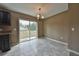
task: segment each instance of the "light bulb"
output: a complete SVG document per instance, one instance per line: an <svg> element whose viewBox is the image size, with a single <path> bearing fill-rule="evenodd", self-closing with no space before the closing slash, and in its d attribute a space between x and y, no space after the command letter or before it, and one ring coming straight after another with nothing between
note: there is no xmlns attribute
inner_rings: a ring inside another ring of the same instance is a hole
<svg viewBox="0 0 79 59"><path fill-rule="evenodd" d="M37 16L38 17L40 17L39 13Z"/></svg>
<svg viewBox="0 0 79 59"><path fill-rule="evenodd" d="M42 19L44 19L44 16L41 16Z"/></svg>

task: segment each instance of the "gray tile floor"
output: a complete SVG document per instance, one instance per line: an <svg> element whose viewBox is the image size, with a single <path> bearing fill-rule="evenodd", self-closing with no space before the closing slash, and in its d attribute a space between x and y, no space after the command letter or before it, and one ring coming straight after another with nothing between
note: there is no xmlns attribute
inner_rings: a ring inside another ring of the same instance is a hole
<svg viewBox="0 0 79 59"><path fill-rule="evenodd" d="M5 53L0 53L0 55L5 56L68 56L69 54L69 52L67 50L67 46L66 46L62 44L57 43L49 40L48 39L40 38L41 39L36 39L29 41L23 42L11 48L11 50Z"/></svg>

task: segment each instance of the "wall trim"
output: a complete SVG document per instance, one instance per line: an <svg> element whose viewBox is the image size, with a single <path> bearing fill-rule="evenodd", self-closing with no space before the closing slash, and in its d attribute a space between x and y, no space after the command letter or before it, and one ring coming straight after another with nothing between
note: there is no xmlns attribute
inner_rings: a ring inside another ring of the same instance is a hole
<svg viewBox="0 0 79 59"><path fill-rule="evenodd" d="M76 51L71 49L67 49L67 51L71 52L77 55L79 55L79 52Z"/></svg>
<svg viewBox="0 0 79 59"><path fill-rule="evenodd" d="M63 44L68 46L68 43L57 40L47 37L44 37L52 41L54 41L58 43Z"/></svg>

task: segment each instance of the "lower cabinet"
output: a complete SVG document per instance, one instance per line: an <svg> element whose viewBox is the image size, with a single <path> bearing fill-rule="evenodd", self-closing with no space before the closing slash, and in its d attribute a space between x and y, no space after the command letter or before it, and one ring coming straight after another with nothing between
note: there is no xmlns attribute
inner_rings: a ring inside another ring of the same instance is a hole
<svg viewBox="0 0 79 59"><path fill-rule="evenodd" d="M0 35L0 49L2 52L6 52L6 51L10 50L10 44L9 39L9 35Z"/></svg>

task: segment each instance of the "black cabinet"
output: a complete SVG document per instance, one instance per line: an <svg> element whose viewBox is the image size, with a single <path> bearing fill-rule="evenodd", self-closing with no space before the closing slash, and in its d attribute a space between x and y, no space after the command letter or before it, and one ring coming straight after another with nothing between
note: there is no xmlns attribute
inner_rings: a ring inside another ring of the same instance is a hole
<svg viewBox="0 0 79 59"><path fill-rule="evenodd" d="M10 22L11 24L10 17L10 13L6 11L0 10L0 25L11 25Z"/></svg>
<svg viewBox="0 0 79 59"><path fill-rule="evenodd" d="M0 35L0 49L2 52L6 52L6 51L10 50L10 46L9 39L9 35Z"/></svg>

